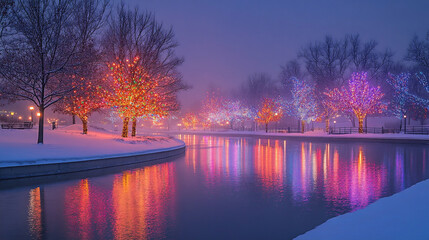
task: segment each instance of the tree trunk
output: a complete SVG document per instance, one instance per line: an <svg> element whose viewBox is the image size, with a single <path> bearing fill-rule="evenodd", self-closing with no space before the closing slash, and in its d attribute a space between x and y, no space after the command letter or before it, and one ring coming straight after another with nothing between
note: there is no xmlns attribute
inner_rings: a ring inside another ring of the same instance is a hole
<svg viewBox="0 0 429 240"><path fill-rule="evenodd" d="M132 135L130 136L135 137L136 135L136 125L137 119L135 118L133 118L132 123Z"/></svg>
<svg viewBox="0 0 429 240"><path fill-rule="evenodd" d="M326 132L330 133L329 132L329 118L325 120L325 125L326 127L325 128Z"/></svg>
<svg viewBox="0 0 429 240"><path fill-rule="evenodd" d="M38 144L43 144L44 140L44 109L45 111L44 107L39 107L40 116L39 119L38 137Z"/></svg>
<svg viewBox="0 0 429 240"><path fill-rule="evenodd" d="M265 124L266 134L268 131L268 123Z"/></svg>
<svg viewBox="0 0 429 240"><path fill-rule="evenodd" d="M305 121L303 120L301 120L301 133L304 133L305 127Z"/></svg>
<svg viewBox="0 0 429 240"><path fill-rule="evenodd" d="M122 136L123 137L125 138L128 137L128 129L129 117L128 119L127 117L123 119L123 123Z"/></svg>
<svg viewBox="0 0 429 240"><path fill-rule="evenodd" d="M365 129L367 129L367 117L365 117Z"/></svg>
<svg viewBox="0 0 429 240"><path fill-rule="evenodd" d="M72 116L72 124L76 124L76 116L74 113Z"/></svg>
<svg viewBox="0 0 429 240"><path fill-rule="evenodd" d="M87 134L88 130L88 123L87 118L81 117L83 118L80 118L82 122L82 124L83 134Z"/></svg>
<svg viewBox="0 0 429 240"><path fill-rule="evenodd" d="M362 118L358 118L359 124L359 133L363 133L363 123L364 119Z"/></svg>

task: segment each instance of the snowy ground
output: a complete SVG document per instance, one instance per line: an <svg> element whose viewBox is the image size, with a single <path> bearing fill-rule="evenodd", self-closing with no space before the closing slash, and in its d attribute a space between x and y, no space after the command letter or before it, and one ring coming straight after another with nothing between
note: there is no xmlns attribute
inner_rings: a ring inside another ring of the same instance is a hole
<svg viewBox="0 0 429 240"><path fill-rule="evenodd" d="M406 240L411 239L415 240L424 239L429 239L429 180L426 180L390 197L380 199L374 203L363 209L333 218L312 230L296 238L297 240L314 239L347 239L351 240L356 239L364 239L368 240L373 239L402 239Z"/></svg>
<svg viewBox="0 0 429 240"><path fill-rule="evenodd" d="M81 125L73 125L68 127L52 130L45 129L44 144L36 144L37 140L37 129L14 130L6 129L0 129L0 167L11 166L16 166L71 161L76 161L108 157L123 156L153 152L183 146L183 142L174 138L158 136L140 136L133 138L123 139L116 133L112 133L102 129L89 128L88 136L81 134Z"/></svg>
<svg viewBox="0 0 429 240"><path fill-rule="evenodd" d="M421 142L429 141L429 135L405 134L391 134L393 133L385 134L370 134L372 133L364 134L332 134L330 135L323 131L310 131L303 133L267 133L263 131L256 131L258 132L250 131L235 131L231 130L223 131L204 131L196 130L198 131L186 130L179 131L172 131L169 133L196 134L203 134L226 135L253 136L280 136L302 138L310 138L343 139L359 139L363 140L367 139L390 140L404 140L406 143L406 140L415 140Z"/></svg>

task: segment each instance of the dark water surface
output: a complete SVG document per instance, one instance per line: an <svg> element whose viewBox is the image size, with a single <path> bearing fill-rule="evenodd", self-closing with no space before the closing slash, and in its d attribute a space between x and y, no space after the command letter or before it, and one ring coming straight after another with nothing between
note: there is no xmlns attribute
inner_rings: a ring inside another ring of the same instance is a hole
<svg viewBox="0 0 429 240"><path fill-rule="evenodd" d="M77 176L32 179L0 183L0 239L153 239L168 238L177 239L291 239L319 225L332 217L362 208L382 197L391 195L429 177L429 166L428 145L354 142L311 142L307 141L230 137L178 135L188 146L185 156L144 166L129 166L125 169L81 173Z"/></svg>

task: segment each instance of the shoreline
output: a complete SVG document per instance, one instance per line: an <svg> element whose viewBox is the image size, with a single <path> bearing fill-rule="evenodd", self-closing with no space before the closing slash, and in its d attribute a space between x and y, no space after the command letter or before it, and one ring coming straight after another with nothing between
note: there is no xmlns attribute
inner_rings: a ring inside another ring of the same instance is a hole
<svg viewBox="0 0 429 240"><path fill-rule="evenodd" d="M96 156L85 158L56 160L49 162L45 162L41 163L36 161L32 164L22 164L0 167L0 180L18 179L21 178L46 176L53 175L85 171L113 167L121 166L153 161L182 155L185 151L186 145L183 143L173 147L155 149L138 152L119 154L100 156Z"/></svg>
<svg viewBox="0 0 429 240"><path fill-rule="evenodd" d="M163 131L157 133L168 134L184 134L207 135L215 135L237 137L255 137L262 138L266 137L278 139L290 139L305 140L328 141L347 141L354 142L358 141L375 142L389 143L422 144L429 144L429 135L422 135L400 134L370 134L372 133L364 134L346 134L342 135L332 134L331 135L318 133L319 132L295 133L276 133L254 132L224 131L226 132L206 131Z"/></svg>

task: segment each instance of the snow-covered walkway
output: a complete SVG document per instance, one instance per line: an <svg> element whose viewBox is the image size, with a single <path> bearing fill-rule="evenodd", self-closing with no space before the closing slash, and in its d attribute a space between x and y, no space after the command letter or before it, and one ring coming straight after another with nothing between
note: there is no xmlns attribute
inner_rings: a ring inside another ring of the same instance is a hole
<svg viewBox="0 0 429 240"><path fill-rule="evenodd" d="M338 239L346 239L350 240L357 239L364 239L368 240L375 239L387 239L392 240L396 239L407 240L411 239L416 240L425 240L429 239L429 180L426 180L390 197L380 199L366 208L342 215L331 219L312 230L296 238L297 240L314 239L329 239L333 240Z"/></svg>
<svg viewBox="0 0 429 240"><path fill-rule="evenodd" d="M129 138L125 139L121 138L117 133L113 133L100 129L89 128L88 136L81 134L81 125L73 125L68 127L52 130L45 129L44 144L36 144L37 140L37 129L14 130L6 129L0 129L0 167L18 166L40 164L87 160L108 157L117 157L135 155L157 152L184 146L184 142L173 138L157 136Z"/></svg>
<svg viewBox="0 0 429 240"><path fill-rule="evenodd" d="M261 131L235 131L231 130L221 131L205 131L199 130L195 131L189 130L182 130L178 131L171 131L166 133L174 134L172 133L181 134L201 134L218 135L241 136L271 137L301 138L313 139L340 140L371 140L382 141L384 140L392 142L392 141L396 142L425 143L429 143L429 135L405 134L394 134L390 133L384 134L370 134L372 133L364 134L328 134L323 131L310 131L303 133L273 133Z"/></svg>

